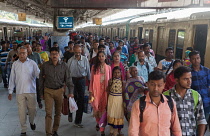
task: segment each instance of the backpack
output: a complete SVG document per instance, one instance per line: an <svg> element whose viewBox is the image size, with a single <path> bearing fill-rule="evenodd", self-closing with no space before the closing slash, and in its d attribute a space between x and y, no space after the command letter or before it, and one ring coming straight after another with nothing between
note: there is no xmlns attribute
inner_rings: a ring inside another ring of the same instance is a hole
<svg viewBox="0 0 210 136"><path fill-rule="evenodd" d="M191 89L194 101L194 110L196 108L198 104L199 94L198 92L192 89ZM163 94L167 96L171 96L171 94L170 90L167 91L163 93Z"/></svg>
<svg viewBox="0 0 210 136"><path fill-rule="evenodd" d="M149 66L148 62L145 61L146 66L148 74L149 76ZM133 63L135 64L133 65L137 66L138 61L137 61Z"/></svg>
<svg viewBox="0 0 210 136"><path fill-rule="evenodd" d="M143 122L143 113L146 106L146 104L145 100L146 96L144 96L140 98L140 107L139 105L140 111L140 122ZM168 99L167 103L168 101L168 105L171 111L172 114L173 112L174 104L172 98L171 97L166 95L165 97Z"/></svg>

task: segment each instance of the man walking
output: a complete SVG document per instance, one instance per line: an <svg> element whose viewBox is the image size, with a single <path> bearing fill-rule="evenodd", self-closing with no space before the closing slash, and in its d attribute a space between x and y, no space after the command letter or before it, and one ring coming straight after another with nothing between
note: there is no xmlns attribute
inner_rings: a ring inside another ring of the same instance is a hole
<svg viewBox="0 0 210 136"><path fill-rule="evenodd" d="M75 55L71 58L69 59L68 64L67 64L70 71L70 75L72 78L74 85L74 97L78 107L78 109L76 112L76 117L74 123L75 123L74 126L81 128L84 126L80 123L82 123L82 119L84 106L84 97L85 89L86 77L89 81L90 79L90 67L88 59L84 56L81 55L82 51L81 46L79 45L75 45L74 48L74 53ZM71 113L69 116L69 121L71 121L72 115Z"/></svg>
<svg viewBox="0 0 210 136"><path fill-rule="evenodd" d="M203 102L204 109L206 121L207 121L210 126L210 118L209 120L210 113L210 70L206 67L203 66L199 63L201 63L200 52L196 51L191 51L189 55L190 61L192 65L191 67L192 71L192 83L191 88L197 91L201 95Z"/></svg>
<svg viewBox="0 0 210 136"><path fill-rule="evenodd" d="M179 122L176 106L173 100L169 97L164 96L162 93L163 90L165 85L165 76L163 72L161 71L154 71L149 74L148 84L147 82L147 84L149 91L149 92L146 96L142 97L133 104L132 108L130 121L129 128L129 136L161 136L170 136L171 133L175 136L182 136L182 134Z"/></svg>
<svg viewBox="0 0 210 136"><path fill-rule="evenodd" d="M65 62L64 62L60 60L59 49L56 47L52 47L50 50L50 61L44 63L41 67L41 71L39 76L40 88L41 93L42 95L44 90L45 108L46 113L45 120L45 125L46 135L49 136L58 136L57 131L59 127L61 114L62 105L63 99L64 88L65 83L70 91L70 97L73 97L73 86L72 81L70 77L68 68ZM55 113L53 127L52 126L52 117L53 107L54 105Z"/></svg>
<svg viewBox="0 0 210 136"><path fill-rule="evenodd" d="M176 103L179 119L182 131L182 136L195 136L199 135L200 136L204 136L205 131L205 127L207 123L205 119L203 105L202 99L200 95L196 90L190 89L192 81L192 77L191 70L189 67L181 66L174 71L174 77L176 81L176 85L171 89L165 92L164 91L164 95L168 95L172 97ZM196 132L196 128L198 128L198 135Z"/></svg>
<svg viewBox="0 0 210 136"><path fill-rule="evenodd" d="M34 120L36 112L36 79L39 75L40 70L35 62L27 57L27 49L24 47L20 47L18 51L19 60L15 61L12 66L11 74L10 79L8 100L12 100L12 94L14 90L15 86L16 88L16 97L18 105L18 110L21 127L21 135L26 135L26 131L27 127L26 122L26 112L28 109L29 120L32 131L36 129L36 124L35 126Z"/></svg>
<svg viewBox="0 0 210 136"><path fill-rule="evenodd" d="M35 61L39 68L40 68L40 67L42 63L41 57L40 57L39 53L35 52L33 52L31 47L30 43L26 43L25 42L24 47L27 48L28 56L28 58L33 60L34 61ZM37 97L37 102L39 106L40 109L42 109L41 97L40 99L41 95L39 89L39 80L37 77L36 81L36 85Z"/></svg>

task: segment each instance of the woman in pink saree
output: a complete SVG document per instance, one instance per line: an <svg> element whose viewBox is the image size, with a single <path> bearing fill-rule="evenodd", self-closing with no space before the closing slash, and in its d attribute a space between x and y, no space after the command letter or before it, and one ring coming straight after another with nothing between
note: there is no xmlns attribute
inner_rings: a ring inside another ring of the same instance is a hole
<svg viewBox="0 0 210 136"><path fill-rule="evenodd" d="M97 54L97 59L95 65L92 66L91 73L90 87L89 89L90 95L90 99L92 99L92 103L91 104L93 108L93 113L97 123L96 128L96 130L101 132L101 136L105 136L104 129L105 131L105 127L103 126L99 126L99 122L102 116L106 111L107 103L107 94L106 89L108 85L108 81L111 77L111 67L105 63L105 61L106 57L104 52L103 51L99 51Z"/></svg>

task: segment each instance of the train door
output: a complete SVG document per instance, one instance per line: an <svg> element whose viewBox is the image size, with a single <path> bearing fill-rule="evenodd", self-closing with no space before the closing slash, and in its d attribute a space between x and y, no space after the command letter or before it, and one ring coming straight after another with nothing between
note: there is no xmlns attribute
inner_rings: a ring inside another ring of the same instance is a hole
<svg viewBox="0 0 210 136"><path fill-rule="evenodd" d="M195 25L195 32L194 45L194 49L200 51L201 60L201 64L204 65L204 58L205 54L206 46L207 37L208 25Z"/></svg>
<svg viewBox="0 0 210 136"><path fill-rule="evenodd" d="M138 37L141 42L142 37L143 27L139 27L138 30Z"/></svg>
<svg viewBox="0 0 210 136"><path fill-rule="evenodd" d="M152 28L149 32L149 43L151 46L152 49L153 37L153 32Z"/></svg>
<svg viewBox="0 0 210 136"><path fill-rule="evenodd" d="M165 58L165 50L164 43L165 39L164 35L165 31L165 27L158 27L158 31L157 42L158 40L156 50L157 58L156 56L157 62L160 62L158 61L162 59Z"/></svg>

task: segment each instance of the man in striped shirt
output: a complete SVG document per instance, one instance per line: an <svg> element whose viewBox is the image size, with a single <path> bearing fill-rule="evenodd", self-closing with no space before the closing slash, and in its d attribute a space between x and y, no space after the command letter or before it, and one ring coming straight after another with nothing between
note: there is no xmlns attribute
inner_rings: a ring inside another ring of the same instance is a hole
<svg viewBox="0 0 210 136"><path fill-rule="evenodd" d="M8 88L9 72L10 74L9 69L9 68L4 66L6 65L6 62L7 56L9 52L9 50L6 46L6 42L2 42L2 47L0 51L1 63L0 62L1 66L1 69L3 82L4 84L4 88Z"/></svg>

